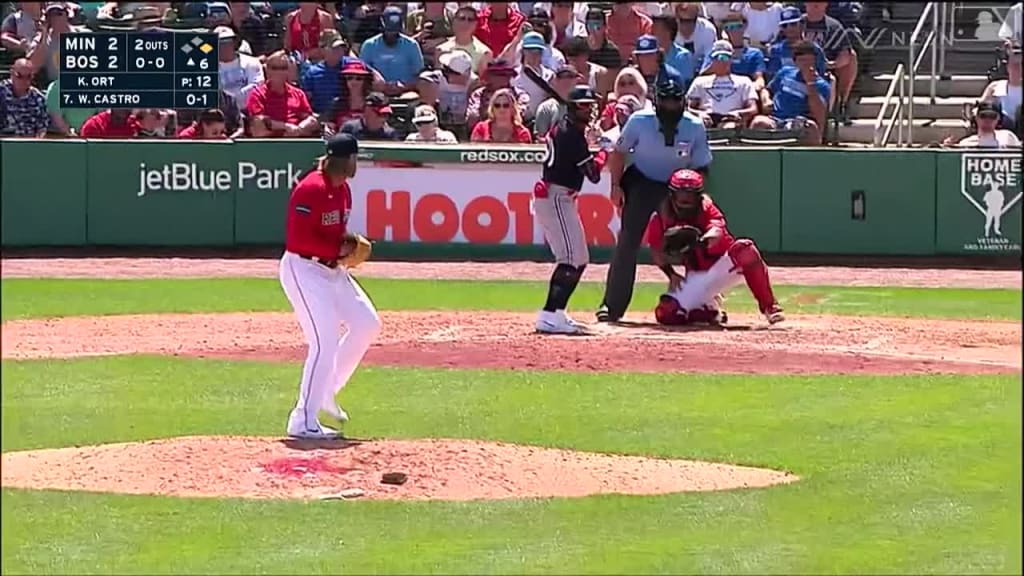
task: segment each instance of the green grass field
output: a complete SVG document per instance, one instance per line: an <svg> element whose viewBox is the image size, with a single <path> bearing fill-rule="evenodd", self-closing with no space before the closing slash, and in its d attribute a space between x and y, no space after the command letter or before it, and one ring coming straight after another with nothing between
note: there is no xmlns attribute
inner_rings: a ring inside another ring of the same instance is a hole
<svg viewBox="0 0 1024 576"><path fill-rule="evenodd" d="M581 374L369 367L359 370L342 397L353 418L345 432L355 437L474 438L595 451L721 461L790 470L802 478L795 484L765 489L643 497L623 496L460 503L363 501L319 502L188 499L5 489L2 493L2 573L647 573L1021 573L1021 376L741 376L682 374ZM90 359L2 362L2 451L9 451L192 435L280 435L296 390L299 365L134 356ZM89 314L288 310L275 280L2 280L2 320ZM800 287L778 289L788 312L1021 320L1021 291ZM381 309L534 310L539 284L368 280L362 283ZM634 308L647 308L661 286L640 286ZM573 301L596 302L600 287L586 284ZM748 306L750 298L739 288L731 294L730 307Z"/></svg>

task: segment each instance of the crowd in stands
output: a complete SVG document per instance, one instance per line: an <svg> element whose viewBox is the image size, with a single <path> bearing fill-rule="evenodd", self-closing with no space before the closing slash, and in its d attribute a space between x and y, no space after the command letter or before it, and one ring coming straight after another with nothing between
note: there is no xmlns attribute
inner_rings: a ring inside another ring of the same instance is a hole
<svg viewBox="0 0 1024 576"><path fill-rule="evenodd" d="M337 2L17 2L3 18L1 40L10 64L10 78L0 81L0 135L23 137L146 138L305 138L346 131L366 140L454 143L464 142L541 143L564 109L523 72L529 67L564 96L577 83L589 84L603 100L588 136L595 142L612 138L632 112L652 107L655 81L667 74L686 87L687 106L713 130L791 131L807 144L821 144L829 120L850 124L851 94L857 77L858 57L850 38L862 7L856 2L589 2ZM66 32L210 30L219 37L220 104L208 110L83 110L63 108L59 98L59 37ZM1008 111L1020 106L1019 25L1015 53L1010 42L1006 51L1018 70L988 87L982 99Z"/></svg>

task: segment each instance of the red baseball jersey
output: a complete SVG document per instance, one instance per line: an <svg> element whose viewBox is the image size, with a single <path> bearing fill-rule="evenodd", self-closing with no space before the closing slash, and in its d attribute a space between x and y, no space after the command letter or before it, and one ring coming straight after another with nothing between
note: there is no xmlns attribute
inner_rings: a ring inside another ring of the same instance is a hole
<svg viewBox="0 0 1024 576"><path fill-rule="evenodd" d="M663 216L664 210L660 210L653 216L648 225L645 235L646 242L651 248L662 250L664 230L671 227L689 225L697 228L705 233L714 228L722 228L723 234L720 240L713 249L701 248L695 251L693 260L696 264L693 270L708 270L728 250L735 240L728 230L724 215L707 195L702 195L700 212L693 218L683 219Z"/></svg>
<svg viewBox="0 0 1024 576"><path fill-rule="evenodd" d="M333 260L337 259L345 233L352 204L351 190L347 182L335 187L331 185L320 170L315 170L302 178L292 191L288 205L285 250L304 256L314 256L326 260Z"/></svg>

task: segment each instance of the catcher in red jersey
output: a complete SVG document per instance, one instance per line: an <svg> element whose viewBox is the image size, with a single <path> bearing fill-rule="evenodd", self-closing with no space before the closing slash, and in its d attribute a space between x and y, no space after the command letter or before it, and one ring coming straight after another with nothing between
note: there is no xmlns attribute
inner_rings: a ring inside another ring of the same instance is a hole
<svg viewBox="0 0 1024 576"><path fill-rule="evenodd" d="M705 192L703 176L694 170L678 170L672 174L669 183L670 193L649 223L645 236L655 263L669 278L669 290L661 296L655 311L656 320L663 325L681 325L695 323L722 324L727 321L726 313L721 308L721 293L742 281L746 283L757 302L760 311L771 325L784 320L783 312L773 293L766 264L753 241L746 238L734 238L729 232L724 215ZM682 264L682 269L675 268L673 264Z"/></svg>

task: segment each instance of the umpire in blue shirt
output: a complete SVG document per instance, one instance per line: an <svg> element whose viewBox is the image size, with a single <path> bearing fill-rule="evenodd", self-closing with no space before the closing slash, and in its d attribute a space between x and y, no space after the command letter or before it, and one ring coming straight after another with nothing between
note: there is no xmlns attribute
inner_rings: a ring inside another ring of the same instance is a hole
<svg viewBox="0 0 1024 576"><path fill-rule="evenodd" d="M638 253L645 230L652 215L668 193L668 180L675 170L690 168L706 174L712 158L704 125L700 118L684 112L684 88L673 78L662 74L655 86L655 110L636 112L628 119L608 159L611 187L610 196L612 203L621 208L621 227L608 272L603 300L597 314L598 322L616 322L625 314L632 297Z"/></svg>

